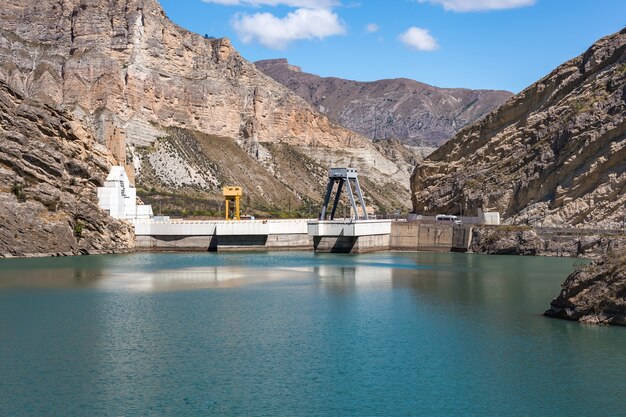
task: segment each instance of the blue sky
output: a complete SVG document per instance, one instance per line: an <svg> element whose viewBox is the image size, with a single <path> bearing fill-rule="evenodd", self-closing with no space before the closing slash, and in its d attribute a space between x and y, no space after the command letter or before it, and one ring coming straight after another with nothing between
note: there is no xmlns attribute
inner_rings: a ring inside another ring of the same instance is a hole
<svg viewBox="0 0 626 417"><path fill-rule="evenodd" d="M626 25L626 0L345 0L160 0L166 12L176 23L192 31L215 37L228 37L244 57L250 61L284 57L307 72L362 81L404 77L443 87L502 89L518 92L548 73L558 65L582 53L597 39L620 30Z"/></svg>

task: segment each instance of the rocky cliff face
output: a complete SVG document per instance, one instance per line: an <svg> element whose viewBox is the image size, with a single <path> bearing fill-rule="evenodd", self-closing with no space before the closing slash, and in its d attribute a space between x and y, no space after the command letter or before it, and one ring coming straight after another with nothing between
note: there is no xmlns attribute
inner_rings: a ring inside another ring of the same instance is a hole
<svg viewBox="0 0 626 417"><path fill-rule="evenodd" d="M168 136L167 129L174 127L224 138L240 147L269 175L281 182L284 192L279 200L263 197L263 203L274 204L290 196L300 202L304 196L281 179L288 173L272 171L273 154L270 145L290 146L308 154L323 166L345 160L343 156L334 157L337 150L376 182L399 184L407 193L410 168L402 159L397 163L386 158L367 139L334 124L290 91L263 74L238 54L227 39L207 39L182 29L169 21L156 0L11 0L0 7L0 55L3 63L0 69L0 79L28 98L62 106L87 128L92 129L101 143L110 143L119 148L117 137L123 136L127 143L126 152L117 152L119 163L133 163L138 174L137 181L142 184L142 163L149 164L143 171L154 173L156 178L166 178L173 172L192 172L195 164L185 154L175 153L171 159L151 152L163 152L155 144L159 138ZM208 173L206 179L196 181L195 190L218 195L226 176L210 179ZM173 182L168 178L159 185L171 190ZM265 186L261 184L241 184L246 188ZM137 148L142 148L143 158L138 157Z"/></svg>
<svg viewBox="0 0 626 417"><path fill-rule="evenodd" d="M127 224L114 220L98 208L96 187L102 185L113 161L110 154L105 147L100 145L77 123L56 108L23 97L4 83L0 81L0 257L13 256L71 255L75 254L121 252L127 251L133 247L133 236L131 228Z"/></svg>
<svg viewBox="0 0 626 417"><path fill-rule="evenodd" d="M590 324L601 324L626 325L626 256L623 250L609 254L588 266L580 268L570 275L563 284L561 293L551 303L551 308L544 313L547 317L551 317L577 321Z"/></svg>
<svg viewBox="0 0 626 417"><path fill-rule="evenodd" d="M626 192L626 29L618 33L600 40L582 55L562 65L546 77L531 86L480 121L466 128L416 167L411 180L413 209L419 213L459 213L459 203L467 214L481 208L501 211L506 223L551 226L582 226L617 227L624 220Z"/></svg>
<svg viewBox="0 0 626 417"><path fill-rule="evenodd" d="M613 231L587 229L539 228L534 228L527 226L502 226L498 227L486 226L473 227L472 239L470 249L472 253L504 255L539 256L572 257L579 257L589 259L598 259L618 249L626 247L626 235Z"/></svg>
<svg viewBox="0 0 626 417"><path fill-rule="evenodd" d="M438 147L453 136L459 129L483 116L502 104L513 95L509 92L501 91L439 88L408 79L394 79L369 82L360 82L334 78L323 78L316 75L302 72L299 67L292 66L284 59L257 61L255 65L266 74L292 90L334 121L369 138L376 139L393 138L414 146Z"/></svg>

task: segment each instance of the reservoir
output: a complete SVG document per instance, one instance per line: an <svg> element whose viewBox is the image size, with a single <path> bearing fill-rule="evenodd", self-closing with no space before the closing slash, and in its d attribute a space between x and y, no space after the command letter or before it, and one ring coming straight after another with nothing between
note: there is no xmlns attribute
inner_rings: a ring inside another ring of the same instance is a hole
<svg viewBox="0 0 626 417"><path fill-rule="evenodd" d="M8 259L0 261L0 416L112 416L422 416L626 416L623 395L626 366L626 329L588 326L541 317L578 260L564 258L502 257L444 253L387 253L360 255L325 255L300 252L255 253L159 253L44 259Z"/></svg>

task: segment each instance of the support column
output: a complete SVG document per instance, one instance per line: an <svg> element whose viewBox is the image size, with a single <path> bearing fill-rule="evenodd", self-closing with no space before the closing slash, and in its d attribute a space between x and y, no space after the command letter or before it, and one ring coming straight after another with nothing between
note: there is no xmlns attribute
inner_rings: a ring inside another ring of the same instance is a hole
<svg viewBox="0 0 626 417"><path fill-rule="evenodd" d="M362 192L360 187L359 182L357 177L354 178L355 181L356 191L359 198L360 202L363 212L364 220L368 220L368 216Z"/></svg>
<svg viewBox="0 0 626 417"><path fill-rule="evenodd" d="M323 205L322 210L320 214L319 220L325 220L328 205L330 201L330 199L334 185L334 180L330 179L329 179Z"/></svg>
<svg viewBox="0 0 626 417"><path fill-rule="evenodd" d="M363 213L363 217L366 221L368 218L365 203L359 183L356 169L352 168L330 168L328 176L329 180L327 186L326 192L322 209L320 213L319 220L325 220L335 182L339 183L338 189L335 196L330 216L330 220L334 220L336 211L339 204L344 185L345 185L353 212L353 219L359 220L358 210L354 195L350 181L355 180L355 188Z"/></svg>
<svg viewBox="0 0 626 417"><path fill-rule="evenodd" d="M358 220L359 219L358 212L351 186L350 182L348 179L346 186L348 195L353 212L353 216L354 220Z"/></svg>
<svg viewBox="0 0 626 417"><path fill-rule="evenodd" d="M331 213L330 220L334 220L336 211L337 208L340 200L340 198L344 183L344 179L340 180L339 179L339 183L337 192L334 201L332 211Z"/></svg>

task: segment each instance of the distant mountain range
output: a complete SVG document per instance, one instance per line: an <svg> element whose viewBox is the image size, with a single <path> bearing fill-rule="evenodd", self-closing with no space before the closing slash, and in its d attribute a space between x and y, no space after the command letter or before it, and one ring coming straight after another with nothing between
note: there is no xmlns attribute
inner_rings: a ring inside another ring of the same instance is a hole
<svg viewBox="0 0 626 417"><path fill-rule="evenodd" d="M303 72L299 67L292 65L285 59L274 59L255 62L256 67L303 98L333 121L374 140L383 139L396 139L406 144L416 146L437 147L444 143L463 127L473 122L498 107L514 94L504 91L437 88L417 81L406 79L392 79L369 82L360 82L331 77L327 78Z"/></svg>

